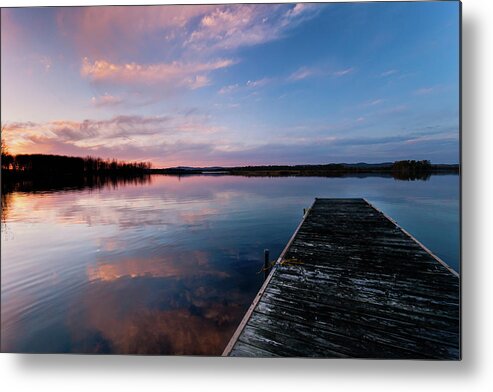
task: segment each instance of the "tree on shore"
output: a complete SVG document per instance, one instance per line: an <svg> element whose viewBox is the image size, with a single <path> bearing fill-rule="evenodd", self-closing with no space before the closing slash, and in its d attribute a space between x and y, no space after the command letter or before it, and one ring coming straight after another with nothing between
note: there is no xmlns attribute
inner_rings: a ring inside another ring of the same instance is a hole
<svg viewBox="0 0 493 392"><path fill-rule="evenodd" d="M142 174L148 172L151 167L150 163L144 162L128 162L90 157L74 157L57 155L39 154L20 154L13 156L6 154L6 164L2 163L2 169L14 175L18 174L40 176L94 176L102 175L119 176Z"/></svg>
<svg viewBox="0 0 493 392"><path fill-rule="evenodd" d="M20 176L24 178L29 177L52 177L56 176L63 177L69 176L74 177L115 176L120 176L118 177L141 175L148 173L151 168L151 164L147 162L125 162L114 159L107 159L97 158L89 156L84 158L58 155L42 154L20 154L14 155L10 154L8 148L5 138L6 124L2 124L0 137L1 141L1 169L5 179L16 178Z"/></svg>
<svg viewBox="0 0 493 392"><path fill-rule="evenodd" d="M6 125L4 123L1 128L0 138L1 140L1 166L2 170L7 169L7 170L11 167L13 159L13 156L9 153L5 138Z"/></svg>
<svg viewBox="0 0 493 392"><path fill-rule="evenodd" d="M430 174L432 171L432 166L429 160L403 160L394 162L392 166L392 173L395 178L402 179L425 179L430 176Z"/></svg>

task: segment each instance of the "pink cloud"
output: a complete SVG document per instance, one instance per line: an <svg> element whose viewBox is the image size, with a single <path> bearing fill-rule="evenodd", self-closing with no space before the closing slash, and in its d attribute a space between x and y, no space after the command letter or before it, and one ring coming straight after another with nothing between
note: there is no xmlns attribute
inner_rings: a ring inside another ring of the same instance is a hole
<svg viewBox="0 0 493 392"><path fill-rule="evenodd" d="M190 78L186 79L186 83L189 88L193 90L207 86L211 84L211 80L206 76L202 75L197 75L197 76Z"/></svg>
<svg viewBox="0 0 493 392"><path fill-rule="evenodd" d="M302 13L308 8L313 5L308 4L298 3L288 12L288 15L292 16L296 16Z"/></svg>
<svg viewBox="0 0 493 392"><path fill-rule="evenodd" d="M224 86L217 92L223 95L228 94L239 91L243 91L245 89L254 89L263 87L273 82L274 79L265 77L260 79L254 80L249 80L244 84L236 84Z"/></svg>
<svg viewBox="0 0 493 392"><path fill-rule="evenodd" d="M218 94L228 94L233 92L239 89L240 88L239 84L232 84L234 85L230 85L222 87L218 92L220 93Z"/></svg>
<svg viewBox="0 0 493 392"><path fill-rule="evenodd" d="M152 34L161 33L163 44L173 42L195 52L199 50L232 49L242 46L248 46L271 41L282 37L286 30L316 15L321 9L322 5L303 4L287 5L267 4L234 4L230 5L186 5L140 6L125 7L119 6L72 8L61 8L57 15L57 23L59 28L66 37L74 42L82 56L105 57L116 61L126 56L135 54L144 42L148 44L148 37Z"/></svg>
<svg viewBox="0 0 493 392"><path fill-rule="evenodd" d="M121 115L104 120L90 120L78 121L58 120L41 123L28 122L7 124L4 134L9 149L13 154L28 153L76 153L80 155L96 154L97 151L105 151L115 149L122 151L131 150L137 148L143 149L156 148L165 144L188 143L192 141L198 143L207 141L211 133L216 133L222 131L221 127L213 124L209 115L194 112L181 114L153 116Z"/></svg>
<svg viewBox="0 0 493 392"><path fill-rule="evenodd" d="M176 61L169 63L162 63L146 65L145 64L131 63L116 64L105 60L98 60L91 62L88 58L84 58L81 68L81 75L95 82L110 82L118 84L146 84L153 85L157 83L184 86L193 89L202 87L211 83L205 74L215 70L228 67L236 63L232 59L221 59L214 61L202 63L184 63Z"/></svg>
<svg viewBox="0 0 493 392"><path fill-rule="evenodd" d="M274 38L268 24L260 20L261 8L248 5L233 7L225 7L217 8L212 12L207 14L203 17L199 26L196 30L192 32L189 39L186 43L195 48L205 48L211 44L217 48L224 48L228 49L257 44Z"/></svg>
<svg viewBox="0 0 493 392"><path fill-rule="evenodd" d="M123 102L122 98L105 93L104 95L96 97L94 95L91 99L91 104L97 107L110 106L114 106L119 104Z"/></svg>
<svg viewBox="0 0 493 392"><path fill-rule="evenodd" d="M289 28L293 27L305 20L312 17L320 11L321 7L307 4L297 4L279 16L273 17L279 9L284 8L284 5L268 4L245 4L243 5L219 6L203 16L199 25L189 36L185 44L189 48L204 50L233 49L244 46L251 46L275 40L281 38Z"/></svg>
<svg viewBox="0 0 493 392"><path fill-rule="evenodd" d="M1 11L1 45L2 51L6 49L15 49L25 39L22 28L19 24L14 21L11 11L4 7Z"/></svg>
<svg viewBox="0 0 493 392"><path fill-rule="evenodd" d="M57 14L57 24L65 36L74 41L83 56L99 57L103 55L107 57L118 58L122 55L134 53L136 47L151 33L162 31L164 38L182 30L193 19L215 8L211 5L196 5L190 6L166 5L164 6L114 6L61 8Z"/></svg>

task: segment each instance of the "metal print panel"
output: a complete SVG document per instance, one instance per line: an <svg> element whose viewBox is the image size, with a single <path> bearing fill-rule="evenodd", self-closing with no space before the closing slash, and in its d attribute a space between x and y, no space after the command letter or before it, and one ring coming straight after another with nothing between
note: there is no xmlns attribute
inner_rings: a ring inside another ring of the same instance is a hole
<svg viewBox="0 0 493 392"><path fill-rule="evenodd" d="M1 182L1 352L409 359L460 360L460 2L382 2L1 8L1 117L2 129Z"/></svg>

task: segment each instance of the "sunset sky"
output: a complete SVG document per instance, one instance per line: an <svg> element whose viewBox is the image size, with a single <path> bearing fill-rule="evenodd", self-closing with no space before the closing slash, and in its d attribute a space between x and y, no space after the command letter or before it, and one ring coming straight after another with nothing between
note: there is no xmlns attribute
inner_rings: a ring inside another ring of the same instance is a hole
<svg viewBox="0 0 493 392"><path fill-rule="evenodd" d="M375 3L96 7L1 9L1 122L10 153L48 153L83 156L89 155L126 160L151 161L154 167L347 162L379 162L403 159L429 159L435 163L458 163L459 156L459 4L455 2Z"/></svg>

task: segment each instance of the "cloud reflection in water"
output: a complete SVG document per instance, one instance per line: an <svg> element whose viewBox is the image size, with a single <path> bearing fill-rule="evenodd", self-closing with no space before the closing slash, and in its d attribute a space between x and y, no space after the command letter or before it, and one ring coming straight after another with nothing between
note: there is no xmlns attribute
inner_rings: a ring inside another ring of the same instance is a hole
<svg viewBox="0 0 493 392"><path fill-rule="evenodd" d="M139 185L127 184L117 188L87 189L37 193L15 192L3 199L8 205L2 217L2 350L18 352L55 352L217 355L221 353L262 283L261 265L264 248L269 248L273 257L280 252L301 218L302 209L310 205L314 197L365 197L394 218L445 260L456 266L458 258L458 176L432 176L428 182L404 182L386 178L257 178L196 176L186 177L153 176L152 182Z"/></svg>

